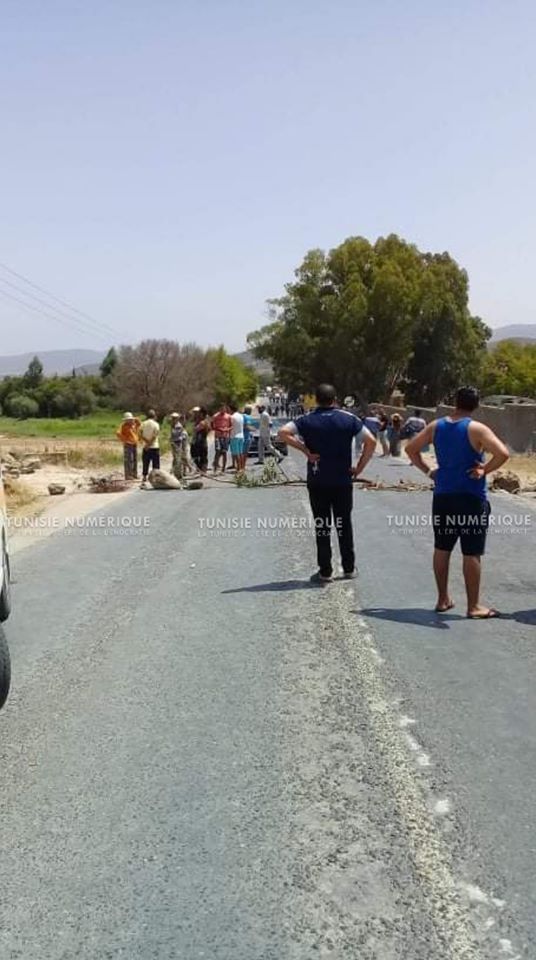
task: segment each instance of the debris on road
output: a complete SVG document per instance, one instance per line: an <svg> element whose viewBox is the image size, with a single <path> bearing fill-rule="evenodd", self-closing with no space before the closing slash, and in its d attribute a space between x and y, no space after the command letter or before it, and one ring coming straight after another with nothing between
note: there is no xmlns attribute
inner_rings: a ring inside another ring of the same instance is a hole
<svg viewBox="0 0 536 960"><path fill-rule="evenodd" d="M508 471L499 471L494 474L490 487L491 491L500 490L504 490L510 493L516 494L521 491L521 482L518 475L511 471L507 470Z"/></svg>
<svg viewBox="0 0 536 960"><path fill-rule="evenodd" d="M129 487L129 483L120 473L114 473L99 477L89 477L89 490L93 493L113 493L126 491Z"/></svg>
<svg viewBox="0 0 536 960"><path fill-rule="evenodd" d="M148 476L149 483L153 488L158 490L173 489L182 489L182 484L173 474L161 469L153 469Z"/></svg>
<svg viewBox="0 0 536 960"><path fill-rule="evenodd" d="M432 484L405 480L401 477L398 482L388 483L378 479L374 481L359 477L355 482L362 485L365 490L378 490L382 491L387 490L393 490L401 492L408 492L429 491L433 489Z"/></svg>
<svg viewBox="0 0 536 960"><path fill-rule="evenodd" d="M66 486L58 483L52 483L48 485L48 491L51 496L55 496L64 494L66 490Z"/></svg>
<svg viewBox="0 0 536 960"><path fill-rule="evenodd" d="M297 485L305 486L307 482L305 478L298 475L290 476L283 470L281 465L270 464L260 473L247 473L241 472L228 477L224 476L209 476L208 480L223 484L231 484L243 488L254 488ZM430 482L423 482L409 481L401 478L398 482L386 482L377 478L373 480L367 478L359 477L352 482L367 490L382 491L415 492L424 491L429 492L434 488Z"/></svg>

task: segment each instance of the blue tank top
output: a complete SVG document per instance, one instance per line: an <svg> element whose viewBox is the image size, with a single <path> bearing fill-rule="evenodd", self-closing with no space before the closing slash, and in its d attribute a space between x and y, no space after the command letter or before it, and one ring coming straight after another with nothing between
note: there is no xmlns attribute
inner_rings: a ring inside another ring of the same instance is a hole
<svg viewBox="0 0 536 960"><path fill-rule="evenodd" d="M469 441L468 428L472 418L468 417L457 421L452 421L447 418L443 418L437 421L434 433L434 444L438 465L438 471L436 475L434 493L439 494L464 493L471 494L485 500L487 496L487 487L486 478L474 479L469 476L469 472L477 462L484 462L484 454L476 451Z"/></svg>

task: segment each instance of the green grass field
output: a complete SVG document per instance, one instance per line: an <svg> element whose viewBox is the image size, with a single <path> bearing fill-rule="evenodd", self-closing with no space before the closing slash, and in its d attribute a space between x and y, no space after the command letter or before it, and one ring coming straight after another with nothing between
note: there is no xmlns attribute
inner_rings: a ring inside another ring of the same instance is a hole
<svg viewBox="0 0 536 960"><path fill-rule="evenodd" d="M122 412L103 410L75 420L60 418L32 418L25 420L18 420L10 417L0 416L0 434L13 437L30 437L56 439L82 439L113 440L122 418Z"/></svg>
<svg viewBox="0 0 536 960"><path fill-rule="evenodd" d="M102 466L117 467L121 465L123 456L122 446L116 438L116 432L122 420L122 411L102 410L76 420L59 418L37 418L22 420L0 416L0 438L5 437L2 446L8 448L9 440L13 441L14 448L20 449L21 444L30 452L38 455L47 449L67 451L69 466L82 468ZM169 430L164 423L161 430L160 445L163 456L167 456L169 449Z"/></svg>

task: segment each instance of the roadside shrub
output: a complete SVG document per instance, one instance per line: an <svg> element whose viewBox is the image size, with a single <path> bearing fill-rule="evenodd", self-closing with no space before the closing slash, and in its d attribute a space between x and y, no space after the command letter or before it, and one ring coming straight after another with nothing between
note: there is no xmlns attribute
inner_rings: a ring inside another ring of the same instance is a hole
<svg viewBox="0 0 536 960"><path fill-rule="evenodd" d="M5 408L8 415L18 419L26 419L37 416L39 409L37 402L31 396L20 394L12 394L7 397L5 401Z"/></svg>
<svg viewBox="0 0 536 960"><path fill-rule="evenodd" d="M50 401L50 408L53 415L61 417L76 418L90 413L96 408L96 399L91 389L80 382L80 385L73 379L70 383L65 385L64 389L53 395Z"/></svg>

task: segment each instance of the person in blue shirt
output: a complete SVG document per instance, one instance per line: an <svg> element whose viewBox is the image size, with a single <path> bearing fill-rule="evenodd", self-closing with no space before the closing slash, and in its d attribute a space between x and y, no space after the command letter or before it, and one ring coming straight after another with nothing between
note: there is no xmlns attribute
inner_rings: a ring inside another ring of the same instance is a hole
<svg viewBox="0 0 536 960"><path fill-rule="evenodd" d="M362 419L364 425L374 437L377 437L379 433L381 428L381 424L380 417L373 411L372 411Z"/></svg>
<svg viewBox="0 0 536 960"><path fill-rule="evenodd" d="M401 434L402 439L410 440L423 430L426 426L426 420L422 417L421 410L416 408L413 415L410 415L406 420L403 426ZM429 447L425 447L422 452L428 452Z"/></svg>
<svg viewBox="0 0 536 960"><path fill-rule="evenodd" d="M487 494L486 476L502 466L509 456L508 448L486 425L472 419L471 415L479 406L479 393L474 387L462 387L456 393L456 408L453 414L433 421L407 444L406 452L411 462L434 481L433 509L434 541L435 545L433 566L438 592L436 611L442 613L455 607L448 589L450 555L459 538L463 558L463 571L467 596L467 616L472 619L488 619L499 615L497 611L480 604L481 558L484 553L490 510ZM438 468L433 469L422 459L422 453L429 443L434 444ZM486 462L485 453L492 457Z"/></svg>
<svg viewBox="0 0 536 960"><path fill-rule="evenodd" d="M244 406L243 417L244 449L244 453L246 458L246 463L251 442L252 430L254 427L258 425L258 420L252 416L252 409L251 405Z"/></svg>
<svg viewBox="0 0 536 960"><path fill-rule="evenodd" d="M331 581L333 576L331 541L331 529L334 522L338 537L344 576L349 579L355 577L355 560L352 523L353 491L352 482L362 471L374 453L376 440L354 414L337 408L335 387L322 383L316 390L316 409L281 427L278 435L281 440L302 452L307 458L307 483L310 502L315 524L318 570L311 578L312 582L325 583ZM358 463L352 468L352 448L354 439L359 433L362 438L362 448Z"/></svg>

